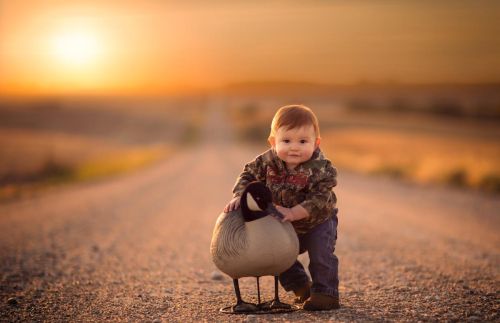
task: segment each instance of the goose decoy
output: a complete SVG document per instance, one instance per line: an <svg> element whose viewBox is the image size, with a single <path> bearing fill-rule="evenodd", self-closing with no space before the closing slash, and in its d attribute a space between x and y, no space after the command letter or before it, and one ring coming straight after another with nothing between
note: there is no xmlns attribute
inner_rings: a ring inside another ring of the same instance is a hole
<svg viewBox="0 0 500 323"><path fill-rule="evenodd" d="M238 313L261 311L259 277L271 275L275 277L275 298L268 306L267 310L282 309L292 309L291 305L280 302L278 295L278 276L291 267L296 260L299 252L299 242L294 229L290 222L281 222L283 215L274 207L270 190L262 182L251 182L242 194L239 209L228 213L222 213L217 219L213 233L210 249L213 261L217 268L229 276L233 278L234 288L237 300L237 304L231 307L231 312ZM257 305L243 301L240 293L238 279L244 277L257 277L258 301Z"/></svg>

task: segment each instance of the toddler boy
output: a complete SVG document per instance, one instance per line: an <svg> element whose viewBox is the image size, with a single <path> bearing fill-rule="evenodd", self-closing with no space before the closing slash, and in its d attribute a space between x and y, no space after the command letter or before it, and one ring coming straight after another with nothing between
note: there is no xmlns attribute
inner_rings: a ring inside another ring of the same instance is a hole
<svg viewBox="0 0 500 323"><path fill-rule="evenodd" d="M272 120L271 131L268 139L271 148L247 164L237 180L233 190L233 198L227 205L224 211L228 212L239 208L241 194L249 183L257 180L263 182L271 190L276 207L284 216L283 221L290 221L297 232L301 253L308 251L310 262L309 267L312 283L309 279L301 263L297 261L278 278L286 291L294 291L297 303L304 303L304 310L327 310L339 308L338 277L338 259L334 253L337 236L337 219L336 197L332 190L337 183L337 170L320 150L320 136L318 120L312 110L302 105L289 105L279 109Z"/></svg>

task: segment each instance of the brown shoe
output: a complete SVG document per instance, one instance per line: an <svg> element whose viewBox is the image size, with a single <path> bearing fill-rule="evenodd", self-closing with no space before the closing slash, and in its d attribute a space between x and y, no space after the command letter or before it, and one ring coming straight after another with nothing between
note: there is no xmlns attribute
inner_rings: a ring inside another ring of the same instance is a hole
<svg viewBox="0 0 500 323"><path fill-rule="evenodd" d="M310 299L303 304L303 309L309 311L317 311L326 310L339 309L340 307L339 300L338 296L333 296L322 294L312 293Z"/></svg>
<svg viewBox="0 0 500 323"><path fill-rule="evenodd" d="M294 301L295 304L301 304L305 302L310 296L310 288L312 284L311 282L307 282L306 284L299 288L293 291L296 297L296 298Z"/></svg>

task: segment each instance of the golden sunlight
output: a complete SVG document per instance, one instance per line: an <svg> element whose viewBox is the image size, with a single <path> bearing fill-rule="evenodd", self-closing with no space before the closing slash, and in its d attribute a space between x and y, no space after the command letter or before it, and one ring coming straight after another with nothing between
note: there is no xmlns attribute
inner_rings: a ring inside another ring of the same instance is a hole
<svg viewBox="0 0 500 323"><path fill-rule="evenodd" d="M85 0L62 1L46 0L0 0L0 96L10 93L27 94L88 93L165 93L196 89L215 89L231 84L252 81L277 81L331 84L386 83L495 83L500 80L500 43L491 35L500 33L500 1L487 0L453 4L412 0L403 3L386 0L372 2L357 1L347 4L335 1L291 2L270 1L263 4L243 1L185 2L148 0L138 1L129 0L111 1Z"/></svg>
<svg viewBox="0 0 500 323"><path fill-rule="evenodd" d="M68 30L54 36L52 43L52 50L54 57L59 62L69 66L78 67L92 63L96 61L102 49L99 40L95 34L87 30L80 30L77 29L73 30Z"/></svg>

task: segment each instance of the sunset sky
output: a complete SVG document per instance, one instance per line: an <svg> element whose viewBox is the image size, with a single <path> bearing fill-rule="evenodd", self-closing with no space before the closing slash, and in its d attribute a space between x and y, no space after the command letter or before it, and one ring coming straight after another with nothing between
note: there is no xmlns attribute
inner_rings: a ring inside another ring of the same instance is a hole
<svg viewBox="0 0 500 323"><path fill-rule="evenodd" d="M500 82L500 1L398 1L394 0L310 1L164 1L157 0L129 1L86 1L0 0L0 94L127 93L145 94L195 89L211 89L233 82L256 81L293 81L344 84L367 82L442 83Z"/></svg>

